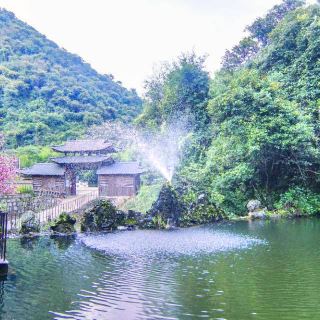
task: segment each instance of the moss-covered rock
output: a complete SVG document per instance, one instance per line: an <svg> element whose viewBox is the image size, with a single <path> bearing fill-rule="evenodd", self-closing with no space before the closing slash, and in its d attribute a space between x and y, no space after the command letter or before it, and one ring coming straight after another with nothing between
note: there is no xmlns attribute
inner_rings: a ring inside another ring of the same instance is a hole
<svg viewBox="0 0 320 320"><path fill-rule="evenodd" d="M75 227L76 219L73 217L65 213L61 213L58 218L53 221L50 226L50 228L53 232L57 233L61 233L68 234L75 232Z"/></svg>
<svg viewBox="0 0 320 320"><path fill-rule="evenodd" d="M80 221L81 225L81 231L85 232L88 231L94 231L111 230L115 229L119 226L125 224L127 216L124 212L119 210L109 201L102 199L104 200L99 200L95 202L92 208L86 210L83 214Z"/></svg>
<svg viewBox="0 0 320 320"><path fill-rule="evenodd" d="M149 226L153 226L157 228L164 228L168 225L178 225L183 212L185 208L180 200L179 196L170 183L165 183L160 191L158 198L153 204L151 208L147 213L147 217L152 218L148 220L148 218L145 220L149 221Z"/></svg>
<svg viewBox="0 0 320 320"><path fill-rule="evenodd" d="M21 226L19 232L19 233L23 235L27 235L33 233L39 233L40 231L40 221L36 214L32 211L28 211L22 215L21 220Z"/></svg>

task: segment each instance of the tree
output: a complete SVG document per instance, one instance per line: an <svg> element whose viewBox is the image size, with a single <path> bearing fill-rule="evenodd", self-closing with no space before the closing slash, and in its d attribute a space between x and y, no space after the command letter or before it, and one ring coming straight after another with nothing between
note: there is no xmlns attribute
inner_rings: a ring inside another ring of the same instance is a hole
<svg viewBox="0 0 320 320"><path fill-rule="evenodd" d="M253 38L257 40L262 46L266 46L269 39L269 35L275 28L279 23L287 14L304 5L306 1L302 0L284 0L280 5L276 5L269 11L265 17L259 18L254 21L254 23L247 27L246 30L249 31Z"/></svg>
<svg viewBox="0 0 320 320"><path fill-rule="evenodd" d="M16 177L16 169L14 165L14 159L11 157L7 156L4 154L0 154L0 194L6 194L14 192L15 187L14 185L14 181ZM1 150L3 139L3 137L0 133L0 148Z"/></svg>
<svg viewBox="0 0 320 320"><path fill-rule="evenodd" d="M258 52L268 44L270 35L279 23L291 12L304 5L306 1L302 0L284 0L281 4L275 6L263 17L258 18L244 30L249 32L249 36L241 40L238 45L234 46L231 50L227 50L222 60L222 68L226 70L231 71L236 69L252 59Z"/></svg>
<svg viewBox="0 0 320 320"><path fill-rule="evenodd" d="M208 118L206 109L207 105L209 88L209 74L204 68L205 57L197 57L194 53L190 54L183 54L174 62L171 65L167 64L163 66L162 70L146 83L146 96L147 100L142 115L138 118L137 123L142 126L150 125L153 126L163 126L170 125L178 120L185 122L189 129L197 131L208 123Z"/></svg>
<svg viewBox="0 0 320 320"><path fill-rule="evenodd" d="M233 70L242 65L253 58L258 52L259 51L259 47L258 42L251 37L247 37L242 40L241 40L239 44L233 47L232 50L227 50L224 56L222 61L222 65L223 69L230 71Z"/></svg>

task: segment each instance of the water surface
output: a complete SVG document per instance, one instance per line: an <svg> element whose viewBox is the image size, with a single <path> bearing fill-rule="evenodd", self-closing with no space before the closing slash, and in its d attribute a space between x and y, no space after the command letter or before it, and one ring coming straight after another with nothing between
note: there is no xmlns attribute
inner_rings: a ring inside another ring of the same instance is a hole
<svg viewBox="0 0 320 320"><path fill-rule="evenodd" d="M10 274L0 287L0 319L189 319L320 319L320 219L303 220L264 222L242 222L170 231L139 231L72 238L42 238L26 241L15 239L9 241Z"/></svg>

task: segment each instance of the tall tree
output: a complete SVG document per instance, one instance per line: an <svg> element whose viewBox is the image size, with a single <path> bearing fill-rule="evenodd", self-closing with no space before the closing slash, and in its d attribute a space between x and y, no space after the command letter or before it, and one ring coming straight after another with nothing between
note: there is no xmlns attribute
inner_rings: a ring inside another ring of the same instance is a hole
<svg viewBox="0 0 320 320"><path fill-rule="evenodd" d="M258 53L261 48L265 47L268 43L270 35L276 27L284 18L287 14L306 4L304 0L285 0L280 4L275 6L263 17L258 18L244 30L249 32L249 36L240 41L238 45L234 46L231 50L227 50L222 60L222 65L223 69L230 71L234 70L250 60Z"/></svg>

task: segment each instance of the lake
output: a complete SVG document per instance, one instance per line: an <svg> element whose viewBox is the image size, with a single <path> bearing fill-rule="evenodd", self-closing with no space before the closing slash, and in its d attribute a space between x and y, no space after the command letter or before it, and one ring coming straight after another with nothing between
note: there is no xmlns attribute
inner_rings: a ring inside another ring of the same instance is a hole
<svg viewBox="0 0 320 320"><path fill-rule="evenodd" d="M241 222L234 222L169 231L144 230L72 237L42 237L34 239L10 239L8 245L9 275L0 282L0 318L24 320L33 319L196 319L283 319L320 319L320 219L297 219L292 220Z"/></svg>

